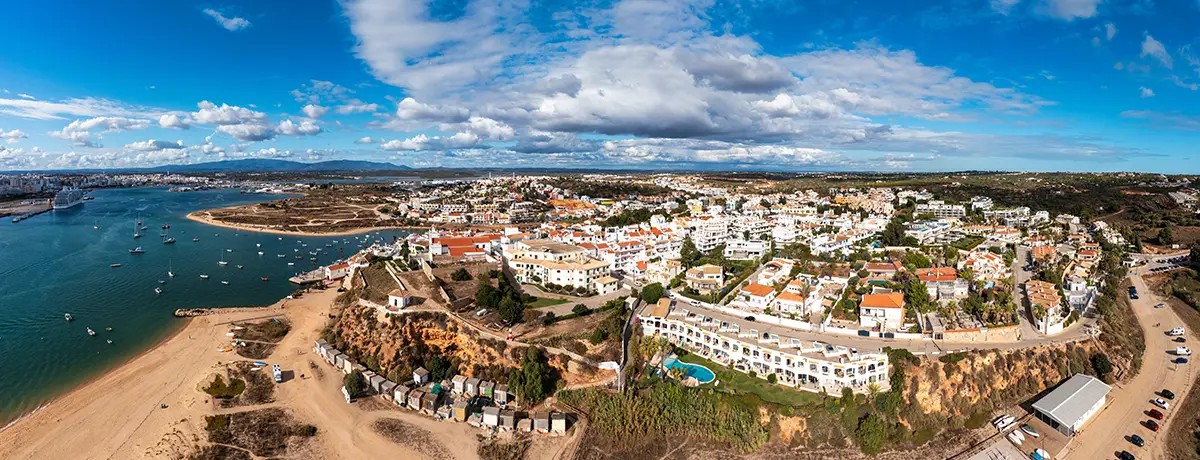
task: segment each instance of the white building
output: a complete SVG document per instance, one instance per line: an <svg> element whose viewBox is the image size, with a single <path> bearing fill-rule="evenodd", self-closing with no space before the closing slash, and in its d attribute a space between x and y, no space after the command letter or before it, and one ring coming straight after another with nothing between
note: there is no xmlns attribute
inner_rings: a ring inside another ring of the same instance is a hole
<svg viewBox="0 0 1200 460"><path fill-rule="evenodd" d="M1094 377L1083 374L1077 374L1033 404L1034 413L1038 418L1065 435L1072 436L1079 432L1082 427L1104 407L1111 387Z"/></svg>
<svg viewBox="0 0 1200 460"><path fill-rule="evenodd" d="M915 210L915 214L919 215L926 214L931 214L937 218L941 219L948 218L958 218L965 217L966 213L965 207L961 205L955 205L947 204L943 201L936 200L916 205Z"/></svg>
<svg viewBox="0 0 1200 460"><path fill-rule="evenodd" d="M723 256L727 259L734 260L754 260L761 259L769 249L769 243L762 240L751 240L736 239L727 241Z"/></svg>

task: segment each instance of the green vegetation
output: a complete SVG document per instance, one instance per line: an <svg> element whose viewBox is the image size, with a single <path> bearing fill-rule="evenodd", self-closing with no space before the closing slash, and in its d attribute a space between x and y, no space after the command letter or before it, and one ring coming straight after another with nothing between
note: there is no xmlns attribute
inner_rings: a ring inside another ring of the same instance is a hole
<svg viewBox="0 0 1200 460"><path fill-rule="evenodd" d="M244 381L236 378L230 380L228 384L225 381L219 374L214 379L203 391L213 397L219 399L231 399L239 395L245 390L246 386Z"/></svg>
<svg viewBox="0 0 1200 460"><path fill-rule="evenodd" d="M562 304L568 302L565 300L553 298L543 297L542 298L538 298L534 301L526 305L526 308L532 309L536 309L541 308Z"/></svg>
<svg viewBox="0 0 1200 460"><path fill-rule="evenodd" d="M819 395L773 384L767 381L727 367L681 349L676 349L678 360L688 363L702 365L713 371L716 376L716 381L721 382L721 391L731 391L736 394L752 394L762 401L783 406L805 406L819 403L821 399Z"/></svg>
<svg viewBox="0 0 1200 460"><path fill-rule="evenodd" d="M976 235L969 235L951 244L951 247L966 251L970 251L980 244L985 241L984 237Z"/></svg>
<svg viewBox="0 0 1200 460"><path fill-rule="evenodd" d="M521 368L512 370L509 375L508 384L510 388L524 404L535 405L539 403L551 394L554 390L559 378L557 371L549 365L546 355L538 347L529 347L522 358Z"/></svg>
<svg viewBox="0 0 1200 460"><path fill-rule="evenodd" d="M473 277L469 271L464 268L460 268L451 273L451 279L454 281L469 281L473 279Z"/></svg>
<svg viewBox="0 0 1200 460"><path fill-rule="evenodd" d="M476 305L496 309L502 319L511 325L522 322L526 305L522 294L509 283L501 281L498 288L492 286L490 280L481 278L476 293Z"/></svg>
<svg viewBox="0 0 1200 460"><path fill-rule="evenodd" d="M1113 370L1113 366L1107 356L1102 353L1097 353L1092 355L1090 360L1094 371L1098 377L1107 382L1112 383L1110 374Z"/></svg>
<svg viewBox="0 0 1200 460"><path fill-rule="evenodd" d="M1144 330L1136 318L1127 295L1123 292L1128 284L1126 279L1127 269L1119 263L1124 254L1120 249L1106 244L1098 268L1098 273L1105 274L1096 303L1097 310L1102 314L1101 322L1102 332L1099 339L1107 346L1109 356L1117 359L1117 365L1126 371L1125 376L1135 376L1140 369L1145 346Z"/></svg>
<svg viewBox="0 0 1200 460"><path fill-rule="evenodd" d="M619 214L608 218L600 222L600 225L604 227L621 227L649 222L652 216L656 214L666 216L668 214L664 211L653 211L643 208L637 209L625 209Z"/></svg>
<svg viewBox="0 0 1200 460"><path fill-rule="evenodd" d="M670 436L692 436L732 446L743 452L749 452L765 444L768 439L767 429L759 423L757 412L735 402L728 396L711 389L690 389L671 382L665 382L637 394L615 394L596 389L563 390L559 394L560 400L580 408L589 414L589 420L608 440L618 446L647 437Z"/></svg>
<svg viewBox="0 0 1200 460"><path fill-rule="evenodd" d="M344 376L343 381L343 385L349 395L352 399L360 397L365 395L366 383L364 376L361 371L356 370Z"/></svg>
<svg viewBox="0 0 1200 460"><path fill-rule="evenodd" d="M1170 278L1164 289L1165 294L1176 297L1194 309L1200 310L1200 277L1195 270L1188 269L1175 271L1169 274Z"/></svg>
<svg viewBox="0 0 1200 460"><path fill-rule="evenodd" d="M659 283L653 283L644 287L641 291L640 296L643 301L648 304L653 304L658 302L663 297L665 290L663 286Z"/></svg>
<svg viewBox="0 0 1200 460"><path fill-rule="evenodd" d="M451 378L458 373L458 368L452 362L441 355L437 354L431 356L426 360L424 365L425 369L429 371L430 375L430 380L436 382Z"/></svg>

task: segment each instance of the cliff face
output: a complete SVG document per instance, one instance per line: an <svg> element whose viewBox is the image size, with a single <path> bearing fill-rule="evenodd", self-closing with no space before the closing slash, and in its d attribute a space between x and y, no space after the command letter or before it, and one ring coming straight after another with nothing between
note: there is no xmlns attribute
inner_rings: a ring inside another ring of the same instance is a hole
<svg viewBox="0 0 1200 460"><path fill-rule="evenodd" d="M324 335L327 341L353 357L370 369L375 369L395 381L409 380L413 369L430 364L437 357L444 358L459 374L497 380L507 375L507 368L517 366L520 356L502 341L480 338L474 332L441 314L431 313L419 313L389 316L384 319L378 318L376 310L355 305L345 309L343 313Z"/></svg>

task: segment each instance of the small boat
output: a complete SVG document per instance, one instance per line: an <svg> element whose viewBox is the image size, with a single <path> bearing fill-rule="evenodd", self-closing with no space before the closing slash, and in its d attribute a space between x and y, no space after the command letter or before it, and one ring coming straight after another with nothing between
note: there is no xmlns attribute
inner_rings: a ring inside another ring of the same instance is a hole
<svg viewBox="0 0 1200 460"><path fill-rule="evenodd" d="M170 226L169 224L165 224L160 227L165 230L170 228Z"/></svg>
<svg viewBox="0 0 1200 460"><path fill-rule="evenodd" d="M109 344L112 344L112 340L110 339L109 339L105 341Z"/></svg>
<svg viewBox="0 0 1200 460"><path fill-rule="evenodd" d="M228 253L231 253L232 251L232 249L226 249L227 254Z"/></svg>
<svg viewBox="0 0 1200 460"><path fill-rule="evenodd" d="M199 275L201 279L209 279L209 275L205 274L200 274L202 275Z"/></svg>
<svg viewBox="0 0 1200 460"><path fill-rule="evenodd" d="M133 238L136 239L141 237L142 235L138 232L135 231L133 235Z"/></svg>
<svg viewBox="0 0 1200 460"><path fill-rule="evenodd" d="M65 320L68 321L72 321L73 319L70 313L65 313L64 316Z"/></svg>
<svg viewBox="0 0 1200 460"><path fill-rule="evenodd" d="M259 251L256 253L260 256L264 255L264 252L260 251Z"/></svg>
<svg viewBox="0 0 1200 460"><path fill-rule="evenodd" d="M143 226L140 227L141 231L142 229L143 231L148 229L148 227L143 225Z"/></svg>
<svg viewBox="0 0 1200 460"><path fill-rule="evenodd" d="M177 241L173 238L169 237L163 241L163 244L173 244Z"/></svg>
<svg viewBox="0 0 1200 460"><path fill-rule="evenodd" d="M130 254L140 254L144 253L144 250L140 246L130 250L129 251Z"/></svg>
<svg viewBox="0 0 1200 460"><path fill-rule="evenodd" d="M294 266L294 263L293 262L289 262L288 265L289 266Z"/></svg>
<svg viewBox="0 0 1200 460"><path fill-rule="evenodd" d="M283 258L286 256L283 254L277 254L277 257L279 258Z"/></svg>
<svg viewBox="0 0 1200 460"><path fill-rule="evenodd" d="M105 329L105 330L110 332L114 330L113 329L112 327L108 327L106 328Z"/></svg>
<svg viewBox="0 0 1200 460"><path fill-rule="evenodd" d="M265 362L260 361L256 361L252 363L254 366L263 367L267 366L267 363Z"/></svg>
<svg viewBox="0 0 1200 460"><path fill-rule="evenodd" d="M101 228L97 225L95 225L93 226L94 230L98 230Z"/></svg>
<svg viewBox="0 0 1200 460"><path fill-rule="evenodd" d="M164 280L158 280L158 283L160 284L164 284L167 282Z"/></svg>
<svg viewBox="0 0 1200 460"><path fill-rule="evenodd" d="M282 237L278 237L278 240L281 241L282 241Z"/></svg>
<svg viewBox="0 0 1200 460"><path fill-rule="evenodd" d="M267 277L260 277L261 281L265 282L269 281L269 278Z"/></svg>
<svg viewBox="0 0 1200 460"><path fill-rule="evenodd" d="M91 336L95 336L96 334L93 330L89 328L87 328L87 333Z"/></svg>
<svg viewBox="0 0 1200 460"><path fill-rule="evenodd" d="M157 294L161 294L163 292L161 288L156 287L154 290L156 293Z"/></svg>
<svg viewBox="0 0 1200 460"><path fill-rule="evenodd" d="M199 242L199 238L198 237L194 237L192 241L195 242Z"/></svg>
<svg viewBox="0 0 1200 460"><path fill-rule="evenodd" d="M256 243L256 247L261 247L261 243Z"/></svg>
<svg viewBox="0 0 1200 460"><path fill-rule="evenodd" d="M229 285L229 282L227 281L222 281L220 282L224 285Z"/></svg>
<svg viewBox="0 0 1200 460"><path fill-rule="evenodd" d="M112 268L116 268L121 266L121 264L119 263L113 263L115 264L110 264L111 269Z"/></svg>

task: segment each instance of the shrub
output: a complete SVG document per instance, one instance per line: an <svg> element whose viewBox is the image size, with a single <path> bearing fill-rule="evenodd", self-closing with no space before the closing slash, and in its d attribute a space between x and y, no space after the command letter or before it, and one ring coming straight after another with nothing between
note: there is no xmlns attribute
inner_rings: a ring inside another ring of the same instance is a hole
<svg viewBox="0 0 1200 460"><path fill-rule="evenodd" d="M299 427L296 431L297 436L311 437L316 435L318 429L314 425L310 425L306 424Z"/></svg>
<svg viewBox="0 0 1200 460"><path fill-rule="evenodd" d="M460 268L451 274L451 279L455 281L469 281L473 279L472 274L464 268Z"/></svg>
<svg viewBox="0 0 1200 460"><path fill-rule="evenodd" d="M775 373L774 373L767 375L767 382L771 384L775 384L777 381L777 377Z"/></svg>
<svg viewBox="0 0 1200 460"><path fill-rule="evenodd" d="M343 377L343 384L352 400L365 394L365 380L363 374L359 371L355 371Z"/></svg>
<svg viewBox="0 0 1200 460"><path fill-rule="evenodd" d="M239 379L230 379L230 383L226 384L225 380L218 374L208 386L204 388L204 392L218 399L230 399L239 395L245 390L245 382Z"/></svg>
<svg viewBox="0 0 1200 460"><path fill-rule="evenodd" d="M578 316L584 316L592 311L586 306L582 304L577 304L572 308L572 312Z"/></svg>

